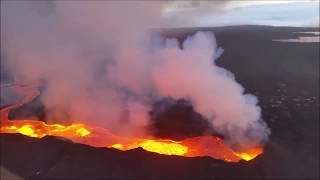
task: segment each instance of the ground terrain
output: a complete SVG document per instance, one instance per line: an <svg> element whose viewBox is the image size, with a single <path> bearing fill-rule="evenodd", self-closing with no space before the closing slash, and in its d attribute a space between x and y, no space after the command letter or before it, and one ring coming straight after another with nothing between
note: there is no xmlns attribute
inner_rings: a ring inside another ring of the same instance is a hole
<svg viewBox="0 0 320 180"><path fill-rule="evenodd" d="M272 41L276 39L289 39L301 36L313 36L308 34L298 34L292 32L299 32L320 31L315 28L303 28L252 26L235 26L236 27L201 28L199 30L211 31L215 33L218 45L224 48L226 52L215 62L220 66L224 67L234 73L237 81L246 88L246 93L251 93L258 96L263 118L271 128L272 134L263 154L248 162L228 163L207 157L188 158L155 154L139 149L123 152L114 149L96 148L74 143L54 137L47 137L40 139L36 139L17 134L1 134L1 167L23 178L50 178L54 179L59 178L75 179L102 178L189 178L198 179L202 178L217 179L263 179L286 178L319 179L319 43L289 43ZM201 127L194 127L198 130L191 129L178 135L169 133L187 126L184 120L189 118L185 113L174 116L163 117L158 121L165 125L173 121L168 117L176 117L175 125L163 127L174 127L173 129L159 128L159 137L166 137L179 138L197 135L201 131ZM9 115L10 119L37 117L45 119L44 107L41 103L41 95L28 104L14 110ZM161 32L168 37L174 37L182 40L199 29L185 29L165 30ZM11 101L1 98L1 107L7 107L11 102L18 101L22 97L16 97ZM2 69L1 74L1 83L11 78ZM1 93L6 93L11 97L12 93L1 87ZM8 175L1 168L1 176Z"/></svg>

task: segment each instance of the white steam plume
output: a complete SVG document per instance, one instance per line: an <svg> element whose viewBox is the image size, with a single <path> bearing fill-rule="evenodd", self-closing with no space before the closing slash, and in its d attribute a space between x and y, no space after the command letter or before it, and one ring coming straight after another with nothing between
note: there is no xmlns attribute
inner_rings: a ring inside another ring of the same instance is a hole
<svg viewBox="0 0 320 180"><path fill-rule="evenodd" d="M147 136L144 127L150 123L148 114L154 97L163 97L184 98L190 100L196 111L210 121L215 129L227 138L227 142L234 147L247 148L258 145L268 138L269 130L264 122L260 120L260 109L257 105L257 99L252 95L243 95L243 88L235 82L232 73L215 65L213 61L222 54L222 49L218 48L213 34L200 32L185 40L181 49L176 39L166 39L165 44L155 43L154 38L147 31L149 27L157 26L161 16L162 2L129 2L113 1L73 2L65 1L43 2L21 2L1 2L1 33L3 52L7 58L5 67L11 70L16 79L29 83L37 83L45 79L46 85L46 90L42 100L46 107L46 112L52 122L62 122L67 119L102 126L121 135L134 136ZM39 11L38 3L45 3L51 9L44 11Z"/></svg>
<svg viewBox="0 0 320 180"><path fill-rule="evenodd" d="M244 89L241 85L237 84L232 73L215 65L213 61L222 54L223 50L217 47L216 41L214 36L211 32L207 33L199 32L193 36L186 39L180 48L176 39L168 39L164 48L159 50L159 57L162 63L161 66L157 67L153 73L154 82L158 90L162 96L167 96L179 99L181 98L190 100L195 110L208 119L216 131L222 134L228 139L229 143L234 144L237 148L253 146L260 142L268 139L269 131L266 125L261 119L261 109L257 105L258 99L254 96L249 94L243 95Z"/></svg>

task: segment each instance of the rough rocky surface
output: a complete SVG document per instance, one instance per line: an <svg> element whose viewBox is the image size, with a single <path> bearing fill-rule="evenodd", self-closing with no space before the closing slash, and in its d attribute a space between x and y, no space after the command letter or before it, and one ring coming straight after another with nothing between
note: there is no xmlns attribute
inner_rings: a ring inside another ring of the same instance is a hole
<svg viewBox="0 0 320 180"><path fill-rule="evenodd" d="M317 177L317 164L302 159L298 157L293 153L271 142L267 146L264 153L251 161L241 161L237 163L229 163L208 157L188 158L176 156L165 156L154 153L144 151L143 149L137 149L125 152L114 149L102 148L96 148L85 145L73 143L69 141L54 137L47 137L40 139L31 138L18 134L1 134L1 162L2 166L20 176L27 179L84 179L91 178L98 179L119 178L123 179L130 178L171 178L196 179L200 178L217 179L246 179L303 178L309 179Z"/></svg>
<svg viewBox="0 0 320 180"><path fill-rule="evenodd" d="M98 178L102 179L109 178L175 178L191 178L196 179L200 177L207 178L225 178L240 177L257 178L261 177L261 167L257 166L255 161L248 163L243 162L237 163L227 163L207 157L199 158L187 158L175 156L165 156L153 153L147 152L141 149L137 149L125 152L114 149L100 148L95 148L85 145L70 142L52 137L48 137L41 139L35 139L16 134L14 135L2 134L1 140L6 146L1 146L1 153L7 154L1 158L1 163L5 165L7 169L15 170L16 174L26 178L51 178L55 179L62 178L70 179L93 178ZM23 153L20 152L23 148Z"/></svg>

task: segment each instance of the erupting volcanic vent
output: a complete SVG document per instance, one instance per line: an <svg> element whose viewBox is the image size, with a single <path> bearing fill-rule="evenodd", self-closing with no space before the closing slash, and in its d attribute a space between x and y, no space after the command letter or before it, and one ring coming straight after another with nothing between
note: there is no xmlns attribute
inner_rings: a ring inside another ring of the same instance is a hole
<svg viewBox="0 0 320 180"><path fill-rule="evenodd" d="M20 102L11 106L5 108L1 110L1 133L20 133L24 135L37 138L41 138L47 135L60 136L72 140L72 141L89 145L96 147L107 147L119 149L124 151L140 147L148 151L166 155L176 155L189 157L204 156L210 156L216 159L221 159L227 161L236 162L242 159L247 160L251 160L263 152L262 148L254 148L242 153L236 153L226 146L220 138L209 136L203 136L186 139L178 142L177 141L158 139L144 139L120 137L110 133L105 129L98 127L94 127L83 124L74 124L67 126L60 125L58 124L48 125L41 121L33 120L8 120L9 111L22 105L29 102L39 95L38 91L32 89L32 87L23 87L18 83L14 83L12 87L17 93L27 94L26 98ZM11 84L1 85L4 86Z"/></svg>
<svg viewBox="0 0 320 180"><path fill-rule="evenodd" d="M226 69L216 65L215 61L223 54L224 50L218 46L216 38L212 32L198 32L181 40L167 37L157 30L151 28L162 27L162 13L166 6L167 1L130 2L124 1L45 1L1 1L1 70L9 71L14 81L22 82L26 85L46 83L40 99L44 109L45 118L40 118L40 121L29 120L9 121L8 116L9 111L26 103L39 95L39 91L17 83L11 87L18 93L24 93L28 95L24 100L1 111L1 133L20 133L33 137L42 137L46 135L61 136L77 142L99 147L111 147L124 150L140 147L146 150L163 154L172 154L191 157L196 156L208 156L229 161L250 160L262 152L262 147L268 139L270 131L266 124L261 118L261 109L256 96L244 93L244 88L236 82L234 75ZM205 119L205 123L190 123L185 119L185 129L174 126L175 117L168 118L168 132L180 131L185 133L187 128L194 126L201 127L196 133L177 139L159 135L164 131L151 131L152 127L159 128L160 122L154 122L151 116L158 116L172 107L166 104L155 109L152 106L163 99L184 100L192 104L192 111ZM223 139L217 137L207 136L214 133L221 135Z"/></svg>

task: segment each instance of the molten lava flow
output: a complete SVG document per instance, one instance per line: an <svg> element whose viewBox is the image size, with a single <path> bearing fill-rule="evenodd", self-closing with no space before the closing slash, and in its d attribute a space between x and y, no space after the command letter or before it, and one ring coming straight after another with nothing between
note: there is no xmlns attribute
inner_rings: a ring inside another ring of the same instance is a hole
<svg viewBox="0 0 320 180"><path fill-rule="evenodd" d="M250 149L246 152L238 153L233 152L230 148L229 149L219 137L205 136L190 138L179 142L170 140L154 139L146 139L126 138L117 136L100 127L93 127L82 124L74 124L67 126L60 125L58 124L48 125L41 121L31 120L8 120L8 114L10 110L29 102L37 96L39 95L39 91L34 90L30 90L30 87L21 87L20 83L16 84L14 90L19 93L27 94L26 98L20 102L3 109L0 111L1 115L1 133L19 133L31 137L40 138L49 135L67 138L75 142L85 144L96 147L104 147L115 148L124 151L134 149L140 147L148 151L168 155L176 155L189 157L206 156L210 156L216 159L220 159L231 162L237 162L242 159L247 161L252 159L263 152L262 148Z"/></svg>

